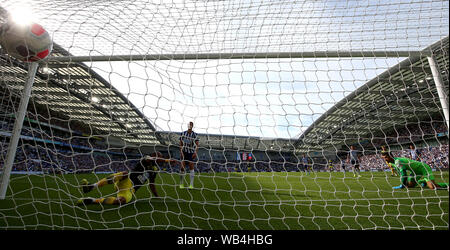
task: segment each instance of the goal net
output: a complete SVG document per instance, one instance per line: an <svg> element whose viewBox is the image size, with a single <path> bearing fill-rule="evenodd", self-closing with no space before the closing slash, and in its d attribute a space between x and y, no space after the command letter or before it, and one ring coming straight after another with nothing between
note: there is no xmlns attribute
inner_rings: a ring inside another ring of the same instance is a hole
<svg viewBox="0 0 450 250"><path fill-rule="evenodd" d="M39 62L29 97L23 94L32 67L0 49L0 179L6 193L0 200L0 229L244 229L248 230L449 229L448 146L449 2L433 0L403 1L249 1L245 0L205 1L31 1L6 0L0 3L0 26L9 20L34 21L43 26L54 40L53 50L49 57ZM151 179L140 186L129 174L111 175L125 172L133 173L143 157L159 152L166 161L160 161L140 177ZM28 100L23 124L19 123L21 101ZM387 151L396 161L390 166L382 157ZM17 147L11 146L14 138L18 138ZM188 129L192 121L194 134Z"/></svg>

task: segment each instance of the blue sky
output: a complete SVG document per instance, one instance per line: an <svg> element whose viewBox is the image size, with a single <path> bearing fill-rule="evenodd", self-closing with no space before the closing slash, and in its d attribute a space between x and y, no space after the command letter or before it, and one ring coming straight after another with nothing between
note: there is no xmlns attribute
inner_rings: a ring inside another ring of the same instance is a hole
<svg viewBox="0 0 450 250"><path fill-rule="evenodd" d="M269 137L294 138L300 134L319 116L355 89L393 65L397 64L400 59L394 59L370 59L334 60L324 59L244 60L236 60L217 61L165 62L125 62L119 63L99 62L93 63L92 67L129 98L152 121L163 131L182 131L190 120L195 122L197 131L204 133L219 134L230 134ZM177 73L166 70L169 65L179 70ZM183 68L188 68L187 72L183 72Z"/></svg>
<svg viewBox="0 0 450 250"><path fill-rule="evenodd" d="M41 1L5 0L0 5L8 10L13 11L27 6L31 9L35 19L47 28L55 41L74 55L114 55L177 53L337 51L356 50L420 50L448 35L449 3L445 1L423 0L367 1L246 1L153 1L149 0L125 1ZM123 62L86 62L134 103L160 131L180 131L186 129L188 121L194 121L197 132L216 134L230 134L266 137L296 138L316 119L337 102L368 81L404 58L328 58L324 59L293 59Z"/></svg>

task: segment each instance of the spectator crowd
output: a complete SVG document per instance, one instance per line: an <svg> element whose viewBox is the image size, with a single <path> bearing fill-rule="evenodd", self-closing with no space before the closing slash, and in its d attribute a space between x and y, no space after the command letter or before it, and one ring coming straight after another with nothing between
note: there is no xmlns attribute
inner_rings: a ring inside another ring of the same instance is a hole
<svg viewBox="0 0 450 250"><path fill-rule="evenodd" d="M116 172L126 170L137 162L142 155L138 150L126 148L113 148L102 139L94 136L87 136L88 132L79 123L55 118L49 119L28 111L27 119L21 132L21 138L13 166L13 171L39 171L55 173ZM280 157L274 157L267 160L260 160L246 161L221 159L209 160L203 159L197 162L196 166L197 172L296 172L305 170L305 166L295 157L284 155ZM382 143L400 143L423 140L430 136L438 137L449 133L444 123L431 122L418 125L409 125L402 129L395 130L384 139ZM418 149L420 160L437 169L448 169L449 163L448 155L449 150L448 143ZM0 163L6 162L7 146L14 122L14 113L10 106L0 103L0 108L4 110L0 113ZM341 171L345 165L349 171L350 167L346 162L339 159L313 159L309 159L312 168L316 171L324 170ZM362 170L383 170L388 168L377 152L370 154L361 154L359 158ZM166 164L161 167L165 172L179 172L179 162L175 161L170 164ZM410 149L404 149L397 151L392 151L395 157L410 157Z"/></svg>

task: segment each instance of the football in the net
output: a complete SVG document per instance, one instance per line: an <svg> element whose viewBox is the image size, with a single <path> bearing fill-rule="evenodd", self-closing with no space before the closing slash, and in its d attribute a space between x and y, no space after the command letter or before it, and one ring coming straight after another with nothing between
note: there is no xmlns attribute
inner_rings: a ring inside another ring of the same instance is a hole
<svg viewBox="0 0 450 250"><path fill-rule="evenodd" d="M46 58L51 52L53 48L53 43L49 34L41 25L34 23L27 25L20 25L12 23L5 23L0 28L0 44L4 52L17 59L27 62L35 62Z"/></svg>

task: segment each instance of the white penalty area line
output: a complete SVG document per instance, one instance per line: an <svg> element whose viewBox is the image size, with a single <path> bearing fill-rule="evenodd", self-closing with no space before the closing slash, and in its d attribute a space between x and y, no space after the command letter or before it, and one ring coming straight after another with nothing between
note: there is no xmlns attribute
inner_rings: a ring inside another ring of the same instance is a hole
<svg viewBox="0 0 450 250"><path fill-rule="evenodd" d="M129 203L149 203L153 202L170 203L190 203L188 202L203 204L249 204L253 203L258 204L260 203L265 204L272 204L295 203L307 203L322 202L326 203L331 202L339 202L362 201L377 201L400 200L412 200L435 199L444 199L448 200L450 196L437 196L433 197L415 197L383 198L370 198L366 199L362 198L356 199L338 199L316 200L240 200L232 201L228 200L224 201L203 201L195 200L171 199L160 197L161 198L141 199L136 201L132 201ZM59 202L57 201L66 202L72 201L75 203L77 199L55 199L41 198L37 199L27 198L16 198L6 197L5 200L23 201L50 202Z"/></svg>

